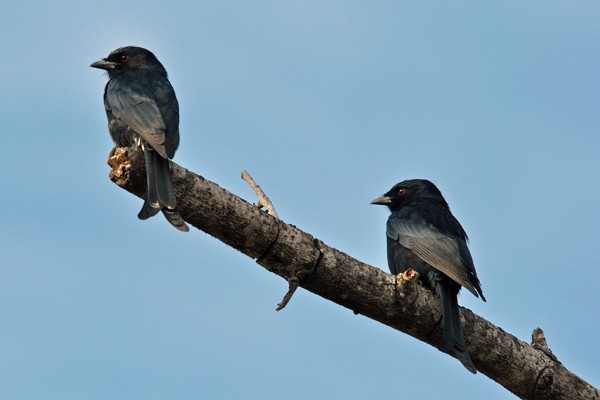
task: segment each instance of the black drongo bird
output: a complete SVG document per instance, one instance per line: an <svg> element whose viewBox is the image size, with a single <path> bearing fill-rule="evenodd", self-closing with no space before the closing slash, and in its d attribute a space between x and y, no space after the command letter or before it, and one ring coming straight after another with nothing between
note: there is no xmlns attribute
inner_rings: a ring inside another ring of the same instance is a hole
<svg viewBox="0 0 600 400"><path fill-rule="evenodd" d="M168 159L173 157L179 143L179 106L174 90L170 83L165 69L152 52L140 47L129 46L116 49L105 58L91 64L91 67L107 70L109 79L104 92L104 103L107 115L109 132L116 145L126 147L136 144L142 146L147 173L147 196L138 217L143 220L151 217L162 211L168 221L176 228L182 231L189 231L188 227L180 215L177 206Z"/></svg>
<svg viewBox="0 0 600 400"><path fill-rule="evenodd" d="M411 268L419 273L424 286L436 292L441 299L444 333L442 351L455 354L469 371L477 373L466 348L457 300L458 292L462 286L485 301L480 284L467 243L468 237L458 220L453 216L446 201L437 187L428 180L414 179L401 182L397 184L381 197L373 200L371 204L387 205L392 212L387 222L387 244L389 269L395 275Z"/></svg>

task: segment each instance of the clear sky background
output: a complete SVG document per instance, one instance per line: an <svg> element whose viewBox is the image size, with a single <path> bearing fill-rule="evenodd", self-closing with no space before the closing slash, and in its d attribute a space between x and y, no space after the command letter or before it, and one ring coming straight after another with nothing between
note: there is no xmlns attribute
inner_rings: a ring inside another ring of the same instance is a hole
<svg viewBox="0 0 600 400"><path fill-rule="evenodd" d="M120 46L134 44L151 49L167 68L181 105L181 145L174 161L252 202L256 196L239 175L247 169L274 202L280 217L356 258L387 271L385 240L386 209L368 204L400 180L423 177L436 182L471 238L470 246L488 303L464 291L460 303L528 343L534 327L543 327L552 350L569 370L600 387L599 307L600 257L600 167L600 3L596 1L453 1L188 1L171 5L163 1L32 2L8 0L0 12L0 104L3 126L0 184L0 398L5 399L312 399L418 398L507 399L513 395L483 375L472 376L455 360L423 343L300 289L284 312L274 311L287 289L287 283L203 232L178 233L160 216L144 222L135 217L143 202L109 182L106 160L112 147L101 97L107 76L88 65Z"/></svg>

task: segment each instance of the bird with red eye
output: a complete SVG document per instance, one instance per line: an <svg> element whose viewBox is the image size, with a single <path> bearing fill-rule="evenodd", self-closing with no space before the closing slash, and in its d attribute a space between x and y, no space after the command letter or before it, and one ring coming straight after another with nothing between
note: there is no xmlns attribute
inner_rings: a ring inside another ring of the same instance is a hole
<svg viewBox="0 0 600 400"><path fill-rule="evenodd" d="M418 272L423 286L437 294L440 298L443 321L443 341L441 350L456 357L472 374L477 371L467 350L463 330L460 319L460 312L457 300L459 290L464 287L476 296L485 300L470 252L467 246L468 237L459 222L452 214L447 203L438 188L431 181L420 179L402 181L382 196L372 201L372 204L386 205L391 211L386 227L388 262L391 273L395 275L402 273L410 268Z"/></svg>

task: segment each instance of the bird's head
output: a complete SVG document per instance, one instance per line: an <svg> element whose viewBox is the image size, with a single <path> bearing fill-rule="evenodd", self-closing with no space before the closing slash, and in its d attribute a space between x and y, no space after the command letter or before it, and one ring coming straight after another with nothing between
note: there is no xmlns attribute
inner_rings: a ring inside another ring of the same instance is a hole
<svg viewBox="0 0 600 400"><path fill-rule="evenodd" d="M388 206L391 211L395 211L409 204L418 202L437 203L449 207L438 188L431 181L420 179L412 179L403 181L395 185L387 192L382 196L372 201L371 204L382 205Z"/></svg>
<svg viewBox="0 0 600 400"><path fill-rule="evenodd" d="M113 51L105 58L95 62L90 65L92 67L106 70L111 77L126 71L134 69L147 63L157 63L162 66L158 61L152 52L144 48L132 46L128 46L119 48Z"/></svg>

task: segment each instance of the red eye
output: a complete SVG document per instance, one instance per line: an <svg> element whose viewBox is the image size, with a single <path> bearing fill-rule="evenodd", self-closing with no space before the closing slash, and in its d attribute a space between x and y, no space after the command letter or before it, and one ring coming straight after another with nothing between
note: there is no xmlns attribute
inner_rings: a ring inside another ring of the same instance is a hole
<svg viewBox="0 0 600 400"><path fill-rule="evenodd" d="M397 194L399 196L404 196L406 193L406 189L402 187L398 189Z"/></svg>
<svg viewBox="0 0 600 400"><path fill-rule="evenodd" d="M128 55L124 54L120 56L120 61L123 62L127 62L128 60Z"/></svg>

